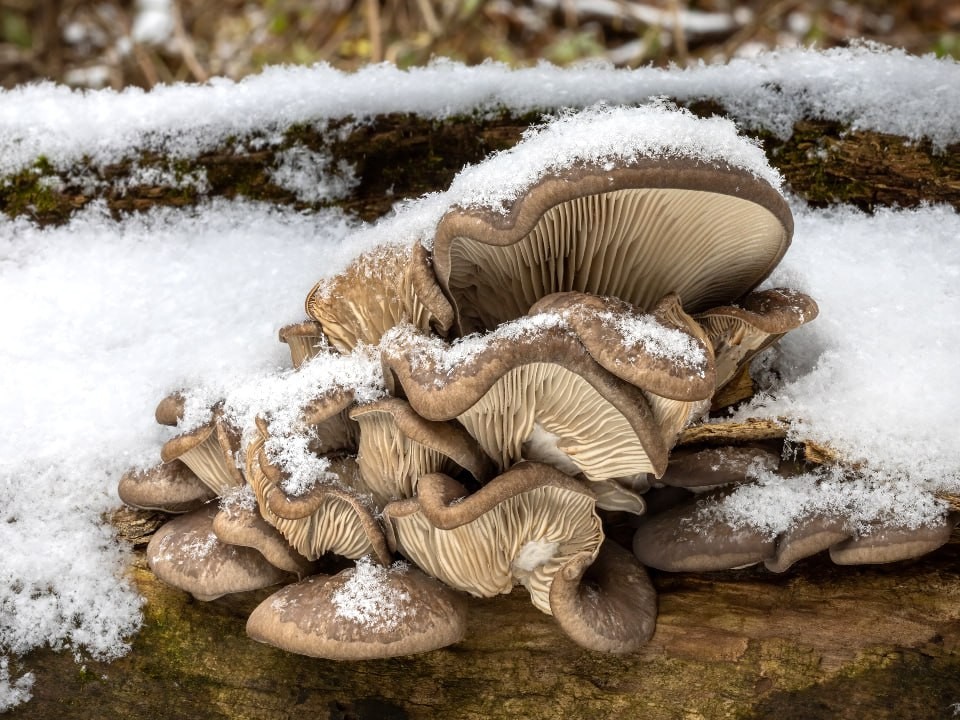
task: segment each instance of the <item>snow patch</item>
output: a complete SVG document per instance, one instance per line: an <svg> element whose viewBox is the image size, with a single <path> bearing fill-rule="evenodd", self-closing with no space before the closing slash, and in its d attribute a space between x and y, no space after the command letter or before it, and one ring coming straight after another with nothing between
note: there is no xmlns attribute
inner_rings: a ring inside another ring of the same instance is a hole
<svg viewBox="0 0 960 720"><path fill-rule="evenodd" d="M687 333L675 328L670 328L663 325L650 315L619 315L608 312L598 313L598 318L604 323L614 328L622 337L623 346L629 350L640 346L649 355L667 360L676 366L693 370L702 378L706 372L707 357L705 348Z"/></svg>
<svg viewBox="0 0 960 720"><path fill-rule="evenodd" d="M390 583L390 575L397 573L403 574L409 570L409 565L401 561L396 562L388 568L379 565L366 556L358 560L351 576L332 596L336 616L376 631L389 632L395 630L403 623L414 615L417 609L412 605L410 594Z"/></svg>
<svg viewBox="0 0 960 720"><path fill-rule="evenodd" d="M559 549L559 541L546 541L542 539L528 541L521 547L512 563L513 569L525 573L532 573L538 568L545 565L556 556Z"/></svg>
<svg viewBox="0 0 960 720"><path fill-rule="evenodd" d="M33 673L28 672L15 679L11 676L8 658L0 656L0 714L10 709L28 701L32 698L32 689L35 679Z"/></svg>

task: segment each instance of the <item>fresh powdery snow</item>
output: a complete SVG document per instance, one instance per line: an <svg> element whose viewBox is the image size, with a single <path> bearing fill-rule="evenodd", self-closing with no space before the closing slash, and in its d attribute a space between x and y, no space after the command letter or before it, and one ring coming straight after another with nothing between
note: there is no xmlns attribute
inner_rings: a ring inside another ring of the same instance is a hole
<svg viewBox="0 0 960 720"><path fill-rule="evenodd" d="M332 599L336 616L373 630L388 633L396 629L416 611L408 592L389 583L390 575L396 573L406 573L409 569L409 564L401 561L395 562L388 568L383 567L367 557L359 559L349 579L333 593Z"/></svg>

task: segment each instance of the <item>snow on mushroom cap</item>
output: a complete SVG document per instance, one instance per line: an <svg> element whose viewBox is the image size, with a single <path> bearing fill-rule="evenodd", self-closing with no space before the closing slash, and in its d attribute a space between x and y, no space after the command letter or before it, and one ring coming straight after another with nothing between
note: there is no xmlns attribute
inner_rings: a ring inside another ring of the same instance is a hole
<svg viewBox="0 0 960 720"><path fill-rule="evenodd" d="M385 630L393 630L400 626L411 614L415 614L415 606L411 605L409 592L388 583L390 572L406 572L410 565L399 560L388 568L378 565L367 556L357 561L355 571L349 579L331 595L336 616L346 619L369 628L377 628Z"/></svg>

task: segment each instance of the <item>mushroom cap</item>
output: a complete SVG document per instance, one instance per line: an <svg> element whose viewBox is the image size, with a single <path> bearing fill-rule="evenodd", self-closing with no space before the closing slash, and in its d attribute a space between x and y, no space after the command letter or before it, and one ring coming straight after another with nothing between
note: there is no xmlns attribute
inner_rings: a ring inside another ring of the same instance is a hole
<svg viewBox="0 0 960 720"><path fill-rule="evenodd" d="M543 612L550 614L549 594L554 575L573 555L585 552L595 555L603 539L601 523L595 511L593 494L580 483L547 465L524 462L494 479L474 494L467 496L465 489L450 477L438 473L421 477L416 498L389 503L383 512L389 544L427 572L452 587L484 598L508 592L518 583L527 587L534 605Z"/></svg>
<svg viewBox="0 0 960 720"><path fill-rule="evenodd" d="M935 550L949 541L953 530L960 519L960 515L952 513L943 517L940 522L914 528L902 527L880 527L867 534L850 538L831 547L830 556L834 563L842 565L887 563L915 558Z"/></svg>
<svg viewBox="0 0 960 720"><path fill-rule="evenodd" d="M704 329L714 347L717 389L722 388L734 379L742 368L758 353L775 342L787 332L797 328L817 317L819 310L815 300L804 294L784 287L747 294L735 304L712 308L697 315L696 319Z"/></svg>
<svg viewBox="0 0 960 720"><path fill-rule="evenodd" d="M281 328L278 333L280 342L287 344L290 350L292 363L295 368L299 368L302 364L318 354L327 351L329 345L320 323L315 321L304 321L299 323L287 325Z"/></svg>
<svg viewBox="0 0 960 720"><path fill-rule="evenodd" d="M590 552L580 553L569 560L554 577L549 596L550 605L553 616L565 633L579 645L591 650L614 653L635 652L651 638L655 630L657 610L656 593L646 571L631 554L608 539L602 544L595 560Z"/></svg>
<svg viewBox="0 0 960 720"><path fill-rule="evenodd" d="M589 479L606 479L650 472L660 475L666 467L668 448L643 391L602 369L558 315L542 314L516 321L482 337L466 339L451 346L400 327L384 338L381 356L388 387L393 395L403 393L416 412L431 420L457 419L502 469L523 458L523 444L531 437L537 424L560 439L558 446Z"/></svg>
<svg viewBox="0 0 960 720"><path fill-rule="evenodd" d="M214 518L212 527L214 532L222 542L232 545L253 548L259 552L274 566L301 577L308 575L313 568L313 564L293 548L289 544L279 531L264 520L258 509L255 496L249 485L222 500L220 510Z"/></svg>
<svg viewBox="0 0 960 720"><path fill-rule="evenodd" d="M185 403L185 399L181 392L175 391L162 399L158 404L155 410L155 419L158 424L174 427L178 424L183 417Z"/></svg>
<svg viewBox="0 0 960 720"><path fill-rule="evenodd" d="M247 447L246 458L247 479L254 491L262 517L280 532L290 545L309 560L315 560L329 552L353 559L373 554L383 565L389 563L390 555L381 525L376 518L370 502L348 487L319 481L299 496L289 496L282 488L282 471L269 461L264 450L266 436L261 434ZM340 478L347 478L356 473L356 466L352 459L342 458L338 468L332 465L330 470Z"/></svg>
<svg viewBox="0 0 960 720"><path fill-rule="evenodd" d="M197 510L177 517L163 525L154 535L148 544L146 555L149 566L158 578L167 583L190 593L199 600L209 601L227 594L259 589L287 580L290 575L271 564L257 551L251 548L229 545L219 540L213 530L213 520L218 511L215 505L209 504Z"/></svg>
<svg viewBox="0 0 960 720"><path fill-rule="evenodd" d="M437 280L454 307L460 333L491 328L522 315L539 299L554 292L577 290L618 297L646 310L668 292L678 292L688 313L733 301L759 284L777 264L789 245L794 225L789 207L775 187L744 170L687 159L645 159L611 168L591 165L577 166L543 177L503 214L495 210L455 208L442 217L435 234L433 256Z"/></svg>
<svg viewBox="0 0 960 720"><path fill-rule="evenodd" d="M168 463L178 459L185 463L205 484L219 496L226 494L230 489L244 485L244 479L235 463L234 458L239 449L239 433L226 422L219 411L215 411L213 421L196 429L180 435L166 442L161 449L161 460Z"/></svg>
<svg viewBox="0 0 960 720"><path fill-rule="evenodd" d="M683 449L675 450L671 455L666 472L659 478L659 482L665 485L687 488L706 488L738 482L743 482L749 469L754 465L767 469L774 470L779 467L780 459L778 455L763 448L732 446L720 446L697 450Z"/></svg>
<svg viewBox="0 0 960 720"><path fill-rule="evenodd" d="M248 618L247 633L252 639L300 654L336 660L367 660L428 652L462 640L466 630L466 598L405 563L398 563L388 568L360 562L357 567L345 570L334 576L312 576L300 582L286 586L259 605Z"/></svg>
<svg viewBox="0 0 960 720"><path fill-rule="evenodd" d="M350 419L349 410L355 404L356 391L351 388L334 388L326 391L306 403L302 410L302 422L310 427L310 431L314 436L311 447L315 453L322 454L338 451L356 451L359 432L358 424ZM258 426L263 421L258 419Z"/></svg>
<svg viewBox="0 0 960 720"><path fill-rule="evenodd" d="M453 318L453 311L437 284L430 265L430 258L420 244L412 246L382 245L360 255L341 273L332 278L321 280L308 293L305 303L306 313L318 322L333 347L346 355L359 344L376 345L387 330L401 322L410 322L424 331L434 330L445 335Z"/></svg>
<svg viewBox="0 0 960 720"><path fill-rule="evenodd" d="M119 481L118 493L122 501L131 506L147 510L157 510L174 514L188 512L197 509L210 500L216 497L215 493L204 483L183 463L177 460L167 463L163 463L146 470L131 470L124 474Z"/></svg>
<svg viewBox="0 0 960 720"><path fill-rule="evenodd" d="M813 515L802 518L787 531L777 537L775 557L765 559L765 565L769 571L780 573L788 570L795 562L823 551L847 539L850 535L846 519L833 515Z"/></svg>
<svg viewBox="0 0 960 720"><path fill-rule="evenodd" d="M697 516L703 500L695 498L655 515L643 516L639 521L633 541L633 552L643 565L671 572L703 572L738 568L758 563L775 555L775 537L758 530L736 527L718 518Z"/></svg>
<svg viewBox="0 0 960 720"><path fill-rule="evenodd" d="M359 449L357 460L365 488L371 492L377 505L382 506L393 500L413 497L419 476L434 472L441 472L453 475L462 468L471 474L480 483L494 474L494 464L462 426L448 422L429 421L418 415L405 400L397 398L385 398L350 410L350 418L358 422L361 428Z"/></svg>

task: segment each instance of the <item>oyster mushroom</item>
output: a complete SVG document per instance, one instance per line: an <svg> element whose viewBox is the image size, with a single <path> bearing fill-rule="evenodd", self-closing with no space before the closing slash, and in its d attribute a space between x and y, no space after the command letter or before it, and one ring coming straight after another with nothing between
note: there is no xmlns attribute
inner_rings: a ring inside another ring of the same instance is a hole
<svg viewBox="0 0 960 720"><path fill-rule="evenodd" d="M457 329L463 333L492 328L523 315L537 300L552 293L575 290L618 297L645 310L669 292L678 292L688 312L696 312L737 299L760 283L777 264L788 247L793 230L792 215L783 197L767 182L743 170L680 158L676 159L642 159L619 167L577 166L545 176L503 213L487 209L455 208L442 217L434 237L433 258L437 279L455 309Z"/></svg>
<svg viewBox="0 0 960 720"><path fill-rule="evenodd" d="M134 507L147 510L156 510L176 514L192 511L197 509L210 500L215 498L216 494L183 463L177 460L167 463L163 463L147 470L130 470L122 476L118 486L118 494L123 502Z"/></svg>
<svg viewBox="0 0 960 720"><path fill-rule="evenodd" d="M691 489L704 490L719 486L745 481L749 470L754 467L774 471L780 466L780 459L778 455L762 448L730 446L724 446L693 450L683 448L674 451L671 455L666 472L659 478L659 482L664 485Z"/></svg>
<svg viewBox="0 0 960 720"><path fill-rule="evenodd" d="M882 527L873 529L868 533L853 537L830 547L830 557L833 562L841 565L886 563L915 558L938 549L949 541L953 530L960 519L960 514L952 513L941 518L940 522L932 523L915 528L903 527Z"/></svg>
<svg viewBox="0 0 960 720"><path fill-rule="evenodd" d="M287 580L290 575L268 562L258 551L248 547L239 547L221 542L213 530L213 520L218 511L212 504L169 521L156 532L148 544L146 555L149 567L160 580L190 593L199 600L207 601L229 594L263 588Z"/></svg>
<svg viewBox="0 0 960 720"><path fill-rule="evenodd" d="M178 424L183 417L184 412L185 398L180 392L173 392L161 400L158 404L155 410L155 418L158 424L174 427Z"/></svg>
<svg viewBox="0 0 960 720"><path fill-rule="evenodd" d="M718 391L735 379L740 371L758 353L781 338L784 334L816 318L819 311L816 302L805 294L788 289L778 288L749 294L733 305L712 308L697 315L696 319L705 330L714 348L716 368L716 384Z"/></svg>
<svg viewBox="0 0 960 720"><path fill-rule="evenodd" d="M246 628L249 636L258 641L300 654L337 660L365 660L421 653L447 646L462 639L466 630L466 603L464 597L405 563L384 567L361 559L355 568L349 568L332 577L319 575L285 587L261 603L249 617Z"/></svg>
<svg viewBox="0 0 960 720"><path fill-rule="evenodd" d="M279 331L279 340L288 345L294 368L298 368L305 362L319 354L328 351L329 346L320 323L315 321L305 321L298 323L284 326Z"/></svg>
<svg viewBox="0 0 960 720"><path fill-rule="evenodd" d="M410 248L384 244L361 255L343 272L333 278L318 282L307 295L305 306L307 314L319 323L330 344L346 355L360 344L376 345L388 329L402 322L410 322L425 332L433 330L444 336L453 320L453 311L437 284L428 254L418 242Z"/></svg>
<svg viewBox="0 0 960 720"><path fill-rule="evenodd" d="M851 535L844 518L834 515L810 515L799 520L788 530L779 535L776 542L776 551L774 556L764 561L765 566L772 572L785 572L797 561L816 554L846 540Z"/></svg>
<svg viewBox="0 0 960 720"><path fill-rule="evenodd" d="M571 558L586 553L595 558L603 538L600 521L595 511L593 495L585 486L547 465L526 462L518 465L496 478L470 496L453 478L440 474L426 475L420 479L417 498L391 502L383 511L390 546L417 564L421 569L452 587L480 597L489 597L508 592L518 583L526 586L534 606L550 615L550 589L555 575Z"/></svg>
<svg viewBox="0 0 960 720"><path fill-rule="evenodd" d="M214 418L207 424L178 436L165 443L161 449L161 458L166 464L178 459L185 464L215 493L219 496L226 494L230 489L244 484L244 479L236 465L235 456L239 449L239 435L235 429L228 424L219 411L214 411Z"/></svg>
<svg viewBox="0 0 960 720"><path fill-rule="evenodd" d="M406 401L396 398L387 398L354 408L350 412L350 418L360 424L360 437L357 461L364 486L372 494L377 505L382 507L392 500L411 497L415 494L418 478L425 474L439 472L454 475L461 470L467 471L479 482L483 482L494 473L493 463L461 426L451 423L429 421L419 416Z"/></svg>

